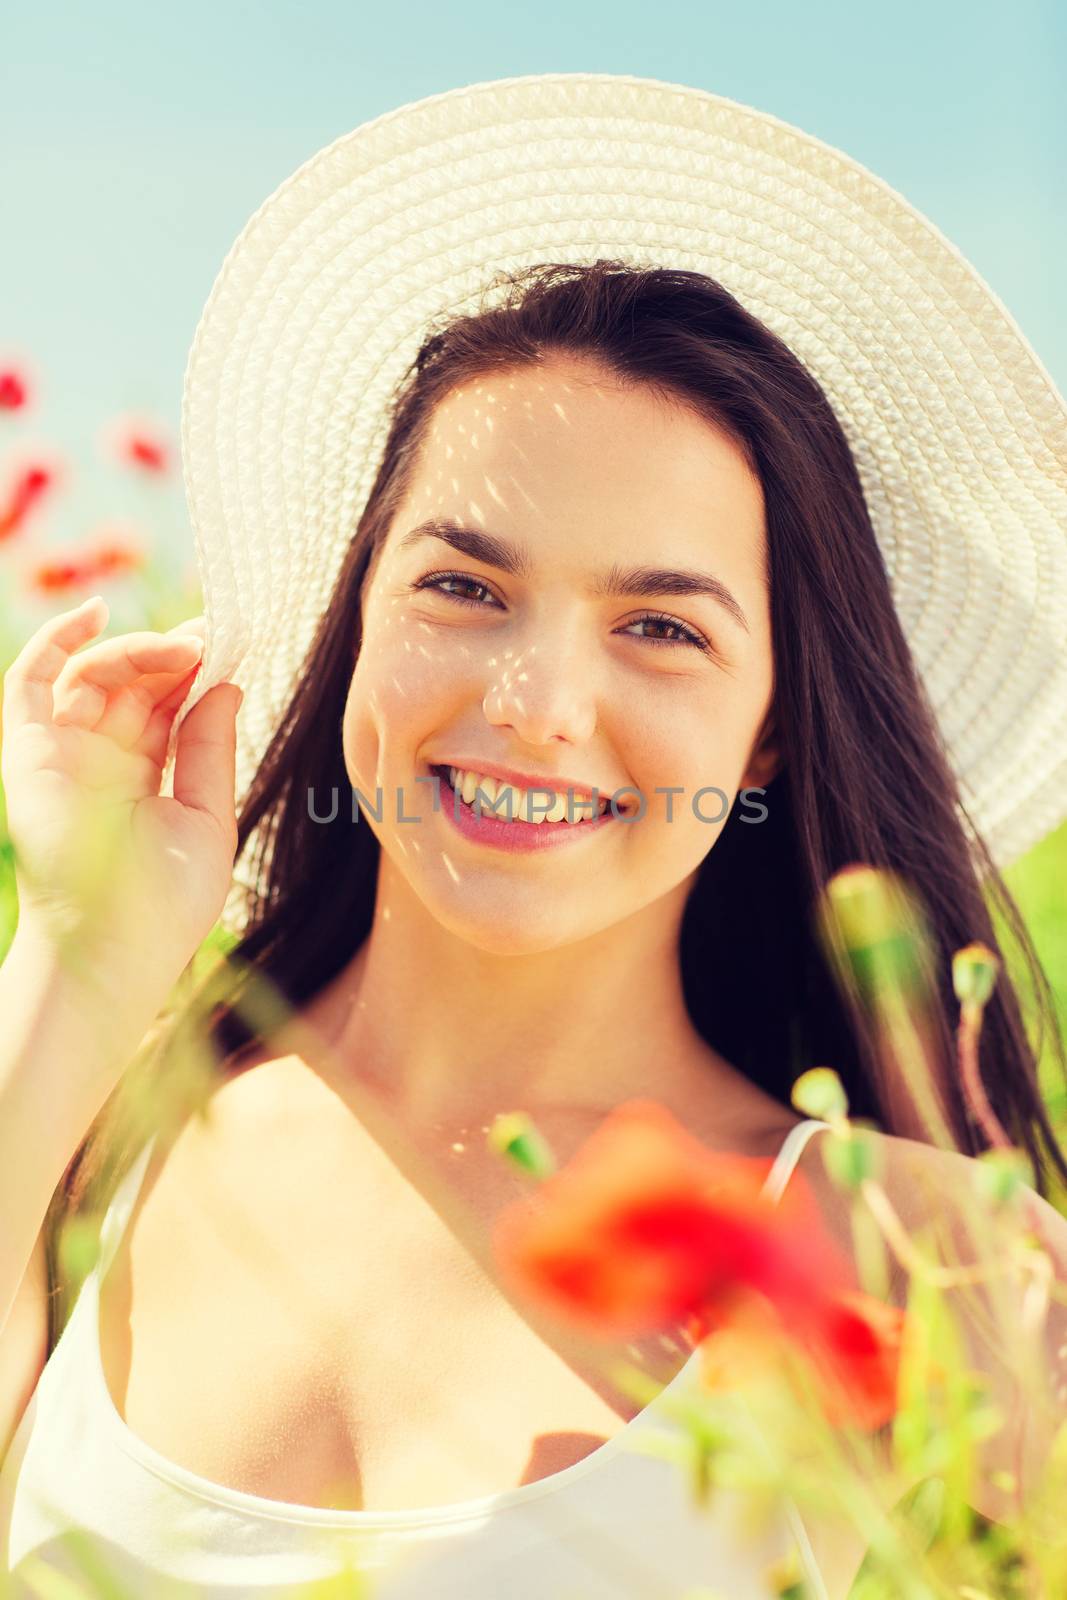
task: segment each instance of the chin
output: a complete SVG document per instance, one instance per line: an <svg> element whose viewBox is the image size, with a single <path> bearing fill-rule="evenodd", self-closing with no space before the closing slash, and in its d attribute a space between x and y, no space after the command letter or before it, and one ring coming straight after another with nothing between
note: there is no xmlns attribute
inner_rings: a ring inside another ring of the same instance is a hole
<svg viewBox="0 0 1067 1600"><path fill-rule="evenodd" d="M423 902L435 920L450 933L476 949L490 955L515 956L540 954L580 941L596 930L586 926L571 926L561 914L559 905L524 906L516 896L501 904L495 897L491 903L477 905L477 895L469 894L461 902L457 894L426 897Z"/></svg>

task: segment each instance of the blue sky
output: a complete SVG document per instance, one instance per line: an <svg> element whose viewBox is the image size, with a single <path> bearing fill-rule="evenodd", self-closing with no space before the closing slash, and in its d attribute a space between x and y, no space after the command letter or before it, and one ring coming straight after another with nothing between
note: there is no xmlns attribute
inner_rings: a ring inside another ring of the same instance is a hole
<svg viewBox="0 0 1067 1600"><path fill-rule="evenodd" d="M39 411L0 436L0 472L12 447L30 438L54 442L75 465L77 493L66 496L43 538L66 544L96 517L135 511L128 488L96 455L97 429L116 411L148 410L177 432L183 366L197 320L226 251L259 203L308 156L357 124L406 101L472 81L538 71L618 71L700 86L772 112L850 153L902 192L944 230L1000 294L1061 388L1067 390L1067 331L1061 309L1066 227L1063 199L1067 6L1033 0L1004 4L899 0L890 7L839 3L638 5L618 0L543 0L534 8L482 0L369 6L325 0L186 0L178 5L10 0L0 30L0 194L5 240L0 256L0 353L28 353L44 379ZM183 539L180 500L173 500L167 537Z"/></svg>

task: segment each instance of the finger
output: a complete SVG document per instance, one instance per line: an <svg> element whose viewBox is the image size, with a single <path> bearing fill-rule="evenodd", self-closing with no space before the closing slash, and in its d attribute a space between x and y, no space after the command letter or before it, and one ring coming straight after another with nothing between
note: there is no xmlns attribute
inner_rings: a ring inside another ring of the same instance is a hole
<svg viewBox="0 0 1067 1600"><path fill-rule="evenodd" d="M106 690L95 683L60 679L54 694L56 724L61 725L78 725L110 738L125 749L134 749L143 737L157 704L179 684L186 686L199 667L200 647L198 642L190 649L181 649L180 656L184 658L178 666L165 670L141 673L134 682L117 689ZM132 651L132 661L144 663L155 647L148 647L147 651ZM162 662L174 652L161 651Z"/></svg>
<svg viewBox="0 0 1067 1600"><path fill-rule="evenodd" d="M129 659L84 669L73 664L61 674L53 693L54 717L59 724L75 724L107 733L128 746L140 736L161 694L168 693L175 683L199 666L201 651L200 641L186 640L180 643L132 651Z"/></svg>
<svg viewBox="0 0 1067 1600"><path fill-rule="evenodd" d="M173 782L173 795L175 799L210 816L224 829L233 829L235 808L235 717L240 698L239 690L230 682L214 685L194 706L181 725L176 749Z"/></svg>
<svg viewBox="0 0 1067 1600"><path fill-rule="evenodd" d="M171 689L158 700L133 748L162 767L166 757L171 726L175 715L186 699L198 666L194 665L192 669L176 681Z"/></svg>
<svg viewBox="0 0 1067 1600"><path fill-rule="evenodd" d="M79 726L108 738L127 749L133 749L143 737L146 728L158 704L179 684L187 686L199 668L199 662L194 662L190 668L164 673L144 675L133 685L104 697L104 710L100 712L100 697L105 693L87 685L77 685L61 698L57 690L54 720L57 726Z"/></svg>
<svg viewBox="0 0 1067 1600"><path fill-rule="evenodd" d="M145 631L125 634L106 640L77 656L71 656L58 675L55 686L56 707L62 706L66 716L84 726L94 726L106 707L110 693L133 686L144 675L183 670L202 655L203 641L190 634L164 635Z"/></svg>
<svg viewBox="0 0 1067 1600"><path fill-rule="evenodd" d="M191 669L157 705L156 710L171 716L183 703L188 691L189 683L199 667L199 663Z"/></svg>
<svg viewBox="0 0 1067 1600"><path fill-rule="evenodd" d="M53 715L53 686L76 649L98 634L106 625L109 615L107 605L101 596L93 596L78 607L52 617L38 629L14 659L4 674L3 716L6 727L29 722L50 723Z"/></svg>

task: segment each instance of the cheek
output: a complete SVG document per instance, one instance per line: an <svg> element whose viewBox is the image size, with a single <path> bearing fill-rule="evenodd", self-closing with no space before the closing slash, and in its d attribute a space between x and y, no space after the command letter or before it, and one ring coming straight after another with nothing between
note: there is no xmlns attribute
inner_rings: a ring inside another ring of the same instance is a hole
<svg viewBox="0 0 1067 1600"><path fill-rule="evenodd" d="M626 742L633 755L630 766L636 780L649 789L670 786L684 788L685 796L676 797L675 805L703 786L716 786L729 793L736 789L748 756L749 719L738 715L738 708L724 693L720 698L712 692L667 696L642 707L632 703L626 721Z"/></svg>
<svg viewBox="0 0 1067 1600"><path fill-rule="evenodd" d="M373 789L377 776L379 741L377 730L379 702L372 690L369 696L355 677L350 687L343 720L342 736L344 757L347 772L352 783L366 792Z"/></svg>
<svg viewBox="0 0 1067 1600"><path fill-rule="evenodd" d="M677 680L670 685L671 693L632 698L618 732L619 748L627 750L627 767L633 782L645 794L650 831L643 836L656 874L676 881L698 867L721 833L745 772L760 708L746 704L734 679L727 685L686 686ZM673 794L655 793L656 788L674 790Z"/></svg>
<svg viewBox="0 0 1067 1600"><path fill-rule="evenodd" d="M350 685L344 716L343 735L345 757L350 773L357 774L366 782L377 781L377 776L397 755L409 760L412 753L440 727L464 689L453 663L429 640L424 640L417 625L407 626L402 622L386 631L367 630Z"/></svg>

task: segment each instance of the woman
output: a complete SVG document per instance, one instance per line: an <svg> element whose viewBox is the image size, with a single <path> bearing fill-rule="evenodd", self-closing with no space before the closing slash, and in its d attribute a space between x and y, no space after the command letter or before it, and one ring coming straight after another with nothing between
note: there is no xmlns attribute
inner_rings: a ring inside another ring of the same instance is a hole
<svg viewBox="0 0 1067 1600"><path fill-rule="evenodd" d="M79 1527L139 1593L274 1592L329 1572L328 1540L347 1535L384 1594L662 1594L711 1580L732 1596L768 1595L767 1562L796 1537L814 1593L844 1594L863 1548L788 1519L746 1544L736 1506L699 1519L682 1501L678 1469L619 1448L642 1417L577 1342L501 1293L487 1249L491 1222L519 1186L484 1140L495 1114L522 1106L564 1162L614 1106L651 1094L708 1147L776 1159L772 1193L800 1166L844 1242L849 1232L788 1088L805 1066L829 1061L883 1133L888 1187L907 1218L920 1220L917 1178L932 1177L940 1206L959 1203L979 1140L953 1069L950 952L975 938L997 945L982 886L1005 908L1046 1001L1044 979L988 851L964 832L960 784L910 653L852 449L828 396L792 348L706 271L601 258L552 266L538 245L484 306L437 318L414 245L404 283L376 260L360 218L410 221L383 173L418 150L423 225L445 193L472 198L456 167L475 149L547 145L578 256L589 190L562 177L622 102L648 146L600 175L634 242L657 220L643 180L689 150L696 111L718 140L739 109L708 96L627 80L550 77L459 91L370 125L308 165L250 225L210 301L187 376L185 450L211 624L205 658L184 633L93 642L105 619L91 604L44 625L8 673L4 778L21 869L19 934L3 971L26 1038L7 1094L19 1140L20 1271L53 1189L76 1200L124 1136L99 1113L148 1025L222 909L236 853L244 885L225 905L240 956L296 1013L249 1023L236 988L209 1018L221 1074L204 1124L184 1110L139 1154L107 1219L104 1255L39 1380L2 1470L13 1574ZM962 1154L926 1145L918 1111L832 983L814 932L814 901L831 872L855 860L896 868L921 883L944 984L930 1075ZM1016 995L1003 983L988 1006L981 1063L995 1111L1036 1162L1067 1170L1044 1111ZM125 819L120 873L79 931L80 972L56 980L56 951L75 893L49 846L106 778L102 815ZM664 1338L630 1353L661 1379L693 1370L685 1347ZM110 1025L76 1070L47 1068L87 1015ZM329 301L345 285L332 323L277 290L277 262ZM69 811L56 808L40 728L83 783ZM981 630L942 572L924 590L972 644ZM382 282L421 339L406 346L363 295ZM888 405L869 416L870 440L920 438L914 417ZM273 368L271 336L324 377L318 390ZM498 224L514 198L512 165L485 165ZM972 523L932 517L930 526L978 560ZM750 153L793 131L750 113ZM39 1247L15 1306L42 1307ZM84 1450L100 1482L73 1492L70 1465ZM915 530L902 558L920 570L934 540ZM381 375L404 358L405 372L387 416ZM61 1080L67 1088L58 1132L41 1100ZM238 446L231 457L215 414L225 393ZM235 822L232 791L254 749L254 773ZM62 986L45 1026L34 996L50 980ZM1042 715L1025 677L1011 716ZM237 680L247 682L245 750L235 718ZM933 386L974 403L935 363ZM437 251L440 307L455 268ZM980 1509L996 1510L991 1452ZM999 835L1019 844L1022 800ZM347 330L354 307L386 331ZM354 281L337 229L364 262ZM690 203L661 175L661 203ZM468 237L497 236L472 214Z"/></svg>

